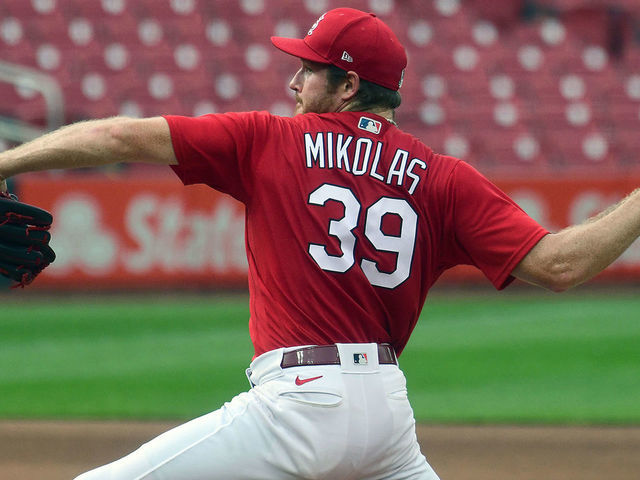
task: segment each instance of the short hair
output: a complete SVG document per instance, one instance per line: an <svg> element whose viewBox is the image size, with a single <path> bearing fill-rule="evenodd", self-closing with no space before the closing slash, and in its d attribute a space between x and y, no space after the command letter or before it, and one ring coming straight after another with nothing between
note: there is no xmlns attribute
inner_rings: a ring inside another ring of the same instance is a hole
<svg viewBox="0 0 640 480"><path fill-rule="evenodd" d="M359 89L354 98L355 103L355 107L363 110L378 107L394 109L400 106L401 102L401 96L399 92L387 88L366 80L361 79ZM335 92L341 82L345 80L348 72L329 63L327 72L328 88L331 93Z"/></svg>

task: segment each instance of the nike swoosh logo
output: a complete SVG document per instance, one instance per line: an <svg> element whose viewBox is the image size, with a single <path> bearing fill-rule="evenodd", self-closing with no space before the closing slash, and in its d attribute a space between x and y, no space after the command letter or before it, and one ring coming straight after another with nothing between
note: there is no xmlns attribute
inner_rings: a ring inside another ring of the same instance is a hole
<svg viewBox="0 0 640 480"><path fill-rule="evenodd" d="M296 385L300 386L312 381L317 380L323 377L321 374L320 376L312 377L304 379L302 379L298 376L296 377L295 382Z"/></svg>

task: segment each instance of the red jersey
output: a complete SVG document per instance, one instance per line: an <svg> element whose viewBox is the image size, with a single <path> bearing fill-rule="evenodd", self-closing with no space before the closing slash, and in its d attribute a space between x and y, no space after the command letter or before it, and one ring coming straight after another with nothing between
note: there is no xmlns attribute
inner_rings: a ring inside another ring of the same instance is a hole
<svg viewBox="0 0 640 480"><path fill-rule="evenodd" d="M405 346L421 312L428 291L444 270L459 264L476 265L499 290L512 281L511 270L547 232L475 169L457 159L435 153L414 137L403 132L378 115L364 112L305 114L289 118L274 116L264 111L208 115L194 118L166 115L179 165L172 167L185 184L204 183L241 201L246 207L246 249L249 263L250 331L256 356L279 347L316 344L390 342L399 354Z"/></svg>

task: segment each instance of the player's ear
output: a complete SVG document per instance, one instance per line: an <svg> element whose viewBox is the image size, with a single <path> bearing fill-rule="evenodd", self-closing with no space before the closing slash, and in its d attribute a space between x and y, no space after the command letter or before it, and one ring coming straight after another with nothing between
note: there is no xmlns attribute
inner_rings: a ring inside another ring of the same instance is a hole
<svg viewBox="0 0 640 480"><path fill-rule="evenodd" d="M348 71L345 78L341 91L342 99L346 101L353 99L359 90L360 80L359 76L356 72L352 71Z"/></svg>

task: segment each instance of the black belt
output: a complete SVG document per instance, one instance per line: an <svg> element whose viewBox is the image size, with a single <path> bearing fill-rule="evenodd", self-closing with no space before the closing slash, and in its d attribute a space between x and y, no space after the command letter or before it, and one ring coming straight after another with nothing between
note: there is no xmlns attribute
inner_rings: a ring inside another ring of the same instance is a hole
<svg viewBox="0 0 640 480"><path fill-rule="evenodd" d="M281 368L286 368L299 366L320 365L341 365L338 349L336 345L323 345L317 346L304 347L284 353L281 364ZM397 356L392 346L388 344L378 344L378 364L388 364L397 365ZM362 363L366 361L359 357L353 360L356 363ZM357 356L362 354L353 354Z"/></svg>

